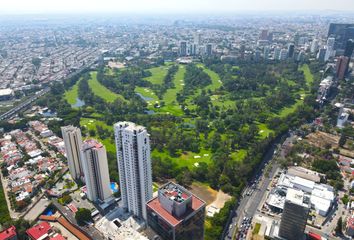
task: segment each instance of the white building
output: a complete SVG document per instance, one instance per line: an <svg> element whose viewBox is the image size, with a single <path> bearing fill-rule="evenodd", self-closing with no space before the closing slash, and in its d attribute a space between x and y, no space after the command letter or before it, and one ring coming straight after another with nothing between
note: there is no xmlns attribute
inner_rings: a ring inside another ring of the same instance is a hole
<svg viewBox="0 0 354 240"><path fill-rule="evenodd" d="M280 60L282 61L287 59L288 55L288 50L284 49L281 49L279 59Z"/></svg>
<svg viewBox="0 0 354 240"><path fill-rule="evenodd" d="M108 166L107 156L105 147L100 143L95 140L86 140L83 144L81 153L82 163L86 185L87 191L87 195L88 199L94 202L98 200L103 201L111 197L112 193L110 187L110 182Z"/></svg>
<svg viewBox="0 0 354 240"><path fill-rule="evenodd" d="M274 55L273 56L274 60L279 60L280 56L281 49L278 47L277 46L274 50Z"/></svg>
<svg viewBox="0 0 354 240"><path fill-rule="evenodd" d="M80 152L82 148L82 138L80 129L76 127L72 126L64 126L66 127L61 127L62 134L65 146L66 157L67 157L69 169L71 175L73 179L78 179L83 178L83 172L82 165L81 156Z"/></svg>
<svg viewBox="0 0 354 240"><path fill-rule="evenodd" d="M326 216L329 210L335 201L335 197L334 190L331 186L323 184L319 184L312 181L300 177L287 174L282 174L279 178L278 183L278 187L284 189L293 189L300 190L310 195L310 200L311 206L316 212L322 216ZM274 202L276 201L271 201Z"/></svg>
<svg viewBox="0 0 354 240"><path fill-rule="evenodd" d="M337 119L337 125L335 125L339 128L344 128L346 123L347 123L349 116L349 114L348 114L346 109L342 108L341 108L339 112L339 115Z"/></svg>
<svg viewBox="0 0 354 240"><path fill-rule="evenodd" d="M333 49L334 49L335 43L335 38L331 37L327 39L327 46Z"/></svg>
<svg viewBox="0 0 354 240"><path fill-rule="evenodd" d="M135 215L146 219L146 202L152 198L152 176L150 152L150 146L149 135L144 127L136 125L130 122L119 122L114 125L118 165L120 180L120 186L123 205L126 208Z"/></svg>
<svg viewBox="0 0 354 240"><path fill-rule="evenodd" d="M310 49L311 53L317 53L317 52L319 49L319 41L316 39L315 38L312 42L311 47Z"/></svg>

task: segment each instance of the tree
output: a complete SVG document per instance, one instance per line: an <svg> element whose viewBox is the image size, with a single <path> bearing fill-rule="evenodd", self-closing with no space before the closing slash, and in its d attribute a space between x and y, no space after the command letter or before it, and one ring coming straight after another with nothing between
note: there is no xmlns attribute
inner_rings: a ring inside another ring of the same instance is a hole
<svg viewBox="0 0 354 240"><path fill-rule="evenodd" d="M41 59L37 57L36 58L32 58L32 64L38 69L41 64Z"/></svg>
<svg viewBox="0 0 354 240"><path fill-rule="evenodd" d="M347 138L345 135L346 134L342 134L339 140L339 143L338 143L340 147L343 147L345 145Z"/></svg>
<svg viewBox="0 0 354 240"><path fill-rule="evenodd" d="M75 218L79 225L82 226L88 223L88 222L92 222L91 211L89 209L83 208L78 208L78 210L75 216Z"/></svg>
<svg viewBox="0 0 354 240"><path fill-rule="evenodd" d="M335 229L335 232L338 234L342 234L342 230L343 226L342 218L341 216L338 220L337 225Z"/></svg>

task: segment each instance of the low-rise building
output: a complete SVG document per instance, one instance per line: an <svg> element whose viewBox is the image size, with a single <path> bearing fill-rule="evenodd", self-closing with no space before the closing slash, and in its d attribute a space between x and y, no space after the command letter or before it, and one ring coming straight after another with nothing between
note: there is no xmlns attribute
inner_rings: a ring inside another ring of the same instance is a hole
<svg viewBox="0 0 354 240"><path fill-rule="evenodd" d="M14 96L14 91L11 89L7 88L5 89L0 89L0 101L9 100Z"/></svg>
<svg viewBox="0 0 354 240"><path fill-rule="evenodd" d="M6 229L1 232L0 233L0 240L15 240L19 239L17 238L16 227L14 226L12 226Z"/></svg>
<svg viewBox="0 0 354 240"><path fill-rule="evenodd" d="M348 218L346 226L346 234L352 237L354 236L354 215L352 215L352 216Z"/></svg>
<svg viewBox="0 0 354 240"><path fill-rule="evenodd" d="M52 233L52 229L49 223L47 222L42 222L27 230L26 233L31 240L40 240L45 239L50 237L48 236Z"/></svg>

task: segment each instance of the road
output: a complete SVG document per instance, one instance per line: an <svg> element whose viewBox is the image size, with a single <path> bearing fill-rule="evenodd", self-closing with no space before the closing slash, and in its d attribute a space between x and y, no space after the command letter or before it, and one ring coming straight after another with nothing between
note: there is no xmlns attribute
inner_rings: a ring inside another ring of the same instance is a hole
<svg viewBox="0 0 354 240"><path fill-rule="evenodd" d="M48 87L44 89L43 89L35 94L35 95L30 97L30 98L21 103L10 110L0 115L0 121L11 118L12 117L22 110L25 109L38 99L38 98L42 96L50 91L50 88Z"/></svg>
<svg viewBox="0 0 354 240"><path fill-rule="evenodd" d="M243 198L239 202L234 211L234 216L231 221L226 227L228 229L225 235L224 235L227 240L231 239L236 232L240 223L244 217L253 217L257 210L258 205L263 197L272 178L275 174L278 168L278 164L272 162L273 157L281 138L277 138L279 139L273 143L264 156L260 165L254 175L249 185L243 192ZM272 164L272 168L268 174L268 177L264 176L264 171L263 171L267 164ZM255 190L251 187L252 183L257 180L260 180L258 186ZM247 192L251 191L253 193L248 196Z"/></svg>
<svg viewBox="0 0 354 240"><path fill-rule="evenodd" d="M40 97L44 95L50 91L50 87L47 87L43 89L37 92L37 93L18 105L6 112L1 115L0 116L0 121L2 121L8 119L9 119L17 114L21 111L28 108L34 102ZM91 67L99 58L96 59L90 63L89 63L80 69L72 73L65 77L65 79L68 79L72 77L77 74L81 73L84 69Z"/></svg>

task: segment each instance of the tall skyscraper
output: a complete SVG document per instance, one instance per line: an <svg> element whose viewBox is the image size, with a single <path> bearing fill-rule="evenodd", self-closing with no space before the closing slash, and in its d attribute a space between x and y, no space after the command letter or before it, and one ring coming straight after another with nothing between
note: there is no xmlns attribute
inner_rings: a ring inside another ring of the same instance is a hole
<svg viewBox="0 0 354 240"><path fill-rule="evenodd" d="M305 60L305 53L302 49L298 54L296 60L299 62L301 62Z"/></svg>
<svg viewBox="0 0 354 240"><path fill-rule="evenodd" d="M326 48L326 51L324 59L325 62L329 60L334 54L333 53L334 51L332 47L328 46L324 47Z"/></svg>
<svg viewBox="0 0 354 240"><path fill-rule="evenodd" d="M327 46L332 48L333 50L335 46L335 38L331 37L330 36L327 40Z"/></svg>
<svg viewBox="0 0 354 240"><path fill-rule="evenodd" d="M146 129L131 122L119 122L114 125L116 149L117 149L118 170L119 170L121 194L123 205L130 212L139 217L146 219L146 202L152 198L152 174L150 152L150 144L149 135Z"/></svg>
<svg viewBox="0 0 354 240"><path fill-rule="evenodd" d="M80 153L82 146L82 138L80 129L76 127L72 126L64 126L66 127L61 127L62 136L64 141L66 155L68 162L69 171L73 179L78 180L78 179L83 180L84 175L82 166L81 153Z"/></svg>
<svg viewBox="0 0 354 240"><path fill-rule="evenodd" d="M288 55L288 50L284 49L281 49L280 53L279 60L283 60L282 61L287 59Z"/></svg>
<svg viewBox="0 0 354 240"><path fill-rule="evenodd" d="M265 46L263 52L264 60L267 61L269 57L270 48L267 46Z"/></svg>
<svg viewBox="0 0 354 240"><path fill-rule="evenodd" d="M180 44L180 56L186 56L187 54L187 43L186 41L182 41Z"/></svg>
<svg viewBox="0 0 354 240"><path fill-rule="evenodd" d="M196 240L204 240L204 234L205 202L185 189L181 185L170 182L158 189L158 196L150 200L147 204L147 218L149 226L165 240L191 239Z"/></svg>
<svg viewBox="0 0 354 240"><path fill-rule="evenodd" d="M310 200L309 196L306 195L301 191L289 188L287 192L286 198L282 215L281 220L279 231L279 236L285 239L290 240L300 240L304 239L305 235L304 233L310 208L309 204Z"/></svg>
<svg viewBox="0 0 354 240"><path fill-rule="evenodd" d="M274 57L273 55L274 60L279 60L280 58L281 48L277 47L274 49Z"/></svg>
<svg viewBox="0 0 354 240"><path fill-rule="evenodd" d="M310 50L312 54L313 53L317 53L317 52L319 48L319 43L317 39L313 39Z"/></svg>
<svg viewBox="0 0 354 240"><path fill-rule="evenodd" d="M194 35L194 44L200 45L202 41L201 40L202 34L201 33L197 31Z"/></svg>
<svg viewBox="0 0 354 240"><path fill-rule="evenodd" d="M288 45L288 58L293 58L294 57L295 49L295 45L292 43Z"/></svg>
<svg viewBox="0 0 354 240"><path fill-rule="evenodd" d="M207 44L206 47L206 54L207 56L211 56L212 54L212 44Z"/></svg>
<svg viewBox="0 0 354 240"><path fill-rule="evenodd" d="M326 48L323 48L319 49L317 56L317 59L322 62L326 61L325 60L325 58L327 50Z"/></svg>
<svg viewBox="0 0 354 240"><path fill-rule="evenodd" d="M353 56L354 45L354 41L353 39L349 39L346 44L344 54L344 56L351 58L352 54Z"/></svg>
<svg viewBox="0 0 354 240"><path fill-rule="evenodd" d="M81 153L86 186L87 190L87 195L88 199L94 202L98 200L104 201L112 195L110 187L110 182L108 166L107 156L105 147L100 143L95 140L91 139L92 140L86 140L83 144Z"/></svg>
<svg viewBox="0 0 354 240"><path fill-rule="evenodd" d="M337 59L336 70L336 75L339 80L343 80L347 72L348 67L350 59L349 58L345 56L342 56Z"/></svg>
<svg viewBox="0 0 354 240"><path fill-rule="evenodd" d="M328 37L334 37L335 39L335 44L334 49L345 49L346 42L350 39L354 39L354 24L333 23L332 23L329 25Z"/></svg>
<svg viewBox="0 0 354 240"><path fill-rule="evenodd" d="M240 46L240 58L243 60L245 57L245 45L243 44L241 45Z"/></svg>
<svg viewBox="0 0 354 240"><path fill-rule="evenodd" d="M254 55L254 59L257 63L260 59L261 55L261 51L260 50L256 50Z"/></svg>
<svg viewBox="0 0 354 240"><path fill-rule="evenodd" d="M268 30L264 29L264 31L263 29L259 37L260 40L268 40Z"/></svg>

